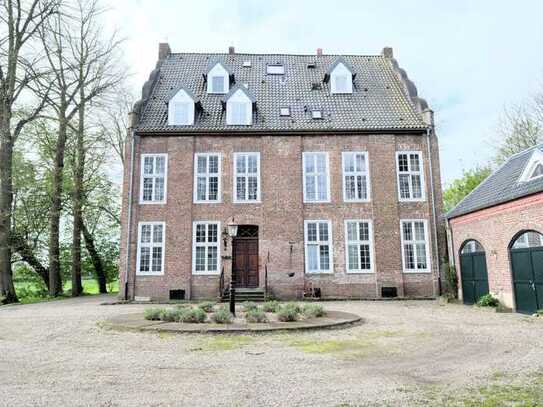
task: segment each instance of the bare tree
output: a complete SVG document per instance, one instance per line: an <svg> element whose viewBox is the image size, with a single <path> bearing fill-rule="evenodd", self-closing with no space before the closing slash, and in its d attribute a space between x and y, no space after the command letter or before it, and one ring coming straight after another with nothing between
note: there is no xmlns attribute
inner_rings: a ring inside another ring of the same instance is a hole
<svg viewBox="0 0 543 407"><path fill-rule="evenodd" d="M13 197L12 172L14 146L18 137L25 125L35 119L43 109L46 91L39 100L34 101L33 108L25 113L16 114L17 106L24 97L30 86L37 78L42 77L43 72L37 70L39 53L31 46L38 32L43 26L57 11L59 0L34 0L24 1L2 0L0 8L0 84L0 297L5 302L16 302L17 298L12 280L10 235L12 214Z"/></svg>
<svg viewBox="0 0 543 407"><path fill-rule="evenodd" d="M97 21L102 11L98 6L97 0L78 0L64 6L56 19L50 22L46 29L41 30L42 38L47 58L54 77L49 104L53 108L58 126L55 156L53 161L49 240L49 285L50 295L55 296L60 294L62 290L60 271L60 222L62 206L63 174L66 147L69 131L73 132L76 138L75 145L73 204L72 212L74 217L72 264L72 295L81 294L81 232L83 197L83 180L85 168L85 124L88 104L95 99L103 96L122 79L122 75L116 65L115 53L120 43L114 35L106 41L102 41L102 30Z"/></svg>
<svg viewBox="0 0 543 407"><path fill-rule="evenodd" d="M527 104L506 109L501 118L498 128L499 141L496 150L495 161L500 164L507 160L510 156L543 142L543 89Z"/></svg>

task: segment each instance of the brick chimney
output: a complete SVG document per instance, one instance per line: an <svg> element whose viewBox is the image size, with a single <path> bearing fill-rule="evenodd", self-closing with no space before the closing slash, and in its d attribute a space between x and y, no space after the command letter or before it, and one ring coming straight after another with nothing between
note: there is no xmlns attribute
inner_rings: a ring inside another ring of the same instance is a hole
<svg viewBox="0 0 543 407"><path fill-rule="evenodd" d="M235 47L233 46L229 46L228 51L229 55L234 55L235 53Z"/></svg>
<svg viewBox="0 0 543 407"><path fill-rule="evenodd" d="M159 43L159 48L158 57L159 61L164 59L170 55L171 53L171 49L168 43Z"/></svg>
<svg viewBox="0 0 543 407"><path fill-rule="evenodd" d="M384 47L382 51L382 56L383 56L387 58L394 58L393 53L393 48L391 47Z"/></svg>
<svg viewBox="0 0 543 407"><path fill-rule="evenodd" d="M317 56L322 56L323 52L322 48L317 48L316 52Z"/></svg>

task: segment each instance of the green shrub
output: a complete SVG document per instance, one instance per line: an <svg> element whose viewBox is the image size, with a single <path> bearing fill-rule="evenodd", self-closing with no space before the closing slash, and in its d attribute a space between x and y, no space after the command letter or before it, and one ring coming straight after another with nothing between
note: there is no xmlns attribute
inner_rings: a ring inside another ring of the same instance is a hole
<svg viewBox="0 0 543 407"><path fill-rule="evenodd" d="M288 303L284 303L282 307L286 307L295 309L298 313L300 313L304 310L302 310L302 306L298 303L294 302L286 302Z"/></svg>
<svg viewBox="0 0 543 407"><path fill-rule="evenodd" d="M253 302L244 302L243 305L243 310L246 312L260 308L258 306L258 305Z"/></svg>
<svg viewBox="0 0 543 407"><path fill-rule="evenodd" d="M144 318L147 320L160 320L161 318L162 313L164 310L160 308L149 308L144 310Z"/></svg>
<svg viewBox="0 0 543 407"><path fill-rule="evenodd" d="M232 315L227 307L223 305L216 310L214 314L212 314L211 318L215 323L222 324L228 324L232 323L233 319L233 315Z"/></svg>
<svg viewBox="0 0 543 407"><path fill-rule="evenodd" d="M483 307L496 307L500 304L498 299L494 297L489 293L479 298L478 302L477 300L477 305Z"/></svg>
<svg viewBox="0 0 543 407"><path fill-rule="evenodd" d="M251 310L246 312L245 317L246 321L250 323L260 323L267 322L267 317L265 313L265 312L260 309L253 309Z"/></svg>
<svg viewBox="0 0 543 407"><path fill-rule="evenodd" d="M160 314L160 318L162 321L169 322L177 322L179 319L179 315L181 311L180 309L162 309Z"/></svg>
<svg viewBox="0 0 543 407"><path fill-rule="evenodd" d="M458 279L457 274L456 267L447 262L444 262L441 267L441 272L443 277L443 290L445 294L456 298L458 293Z"/></svg>
<svg viewBox="0 0 543 407"><path fill-rule="evenodd" d="M268 312L275 313L279 310L280 306L280 304L276 301L266 301L261 307L264 312Z"/></svg>
<svg viewBox="0 0 543 407"><path fill-rule="evenodd" d="M202 309L204 312L209 313L213 312L214 307L216 303L215 302L207 301L199 304L198 303L198 308Z"/></svg>
<svg viewBox="0 0 543 407"><path fill-rule="evenodd" d="M315 318L322 317L326 315L326 312L321 304L305 304L303 307L302 312L306 317L311 318Z"/></svg>
<svg viewBox="0 0 543 407"><path fill-rule="evenodd" d="M284 322L290 322L298 320L301 310L300 306L297 304L289 303L281 307L277 312L278 320Z"/></svg>
<svg viewBox="0 0 543 407"><path fill-rule="evenodd" d="M192 323L203 323L206 319L206 312L202 309L197 307L195 308L187 309L183 310L180 314L179 322Z"/></svg>

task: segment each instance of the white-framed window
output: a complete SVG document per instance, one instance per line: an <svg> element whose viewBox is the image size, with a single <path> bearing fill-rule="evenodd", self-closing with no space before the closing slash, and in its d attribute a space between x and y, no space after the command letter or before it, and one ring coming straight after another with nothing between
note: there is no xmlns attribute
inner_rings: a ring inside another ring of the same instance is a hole
<svg viewBox="0 0 543 407"><path fill-rule="evenodd" d="M400 220L403 267L403 272L430 272L430 263L428 238L427 221L422 219L416 219L412 220Z"/></svg>
<svg viewBox="0 0 543 407"><path fill-rule="evenodd" d="M168 125L175 126L180 126L193 125L195 116L195 106L194 101L184 88L180 88L177 92L168 102Z"/></svg>
<svg viewBox="0 0 543 407"><path fill-rule="evenodd" d="M212 221L195 221L193 224L193 255L192 268L193 274L219 274L220 270L220 222Z"/></svg>
<svg viewBox="0 0 543 407"><path fill-rule="evenodd" d="M141 159L141 164L140 203L144 204L153 203L166 203L167 177L167 154L142 154Z"/></svg>
<svg viewBox="0 0 543 407"><path fill-rule="evenodd" d="M189 114L190 106L188 102L173 102L173 123L171 124L178 125L187 125L192 124L189 118Z"/></svg>
<svg viewBox="0 0 543 407"><path fill-rule="evenodd" d="M223 65L218 61L207 73L207 92L211 94L224 94L228 93L229 89L229 73Z"/></svg>
<svg viewBox="0 0 543 407"><path fill-rule="evenodd" d="M369 273L373 272L374 257L373 244L373 229L371 220L345 220L346 273Z"/></svg>
<svg viewBox="0 0 543 407"><path fill-rule="evenodd" d="M332 94L349 94L353 93L353 82L352 78L353 74L343 63L338 63L330 75L331 91Z"/></svg>
<svg viewBox="0 0 543 407"><path fill-rule="evenodd" d="M245 125L247 122L247 102L233 101L230 106L231 110L231 114L230 118L231 120L229 124L236 125Z"/></svg>
<svg viewBox="0 0 543 407"><path fill-rule="evenodd" d="M252 100L248 95L243 87L240 87L231 94L226 102L226 125L240 125L247 126L252 124L253 114L253 104Z"/></svg>
<svg viewBox="0 0 543 407"><path fill-rule="evenodd" d="M164 275L165 239L165 222L140 222L138 225L138 239L137 262L137 275Z"/></svg>
<svg viewBox="0 0 543 407"><path fill-rule="evenodd" d="M249 153L234 153L234 188L233 192L234 196L234 202L238 203L247 202L260 202L260 153L256 152L251 152Z"/></svg>
<svg viewBox="0 0 543 407"><path fill-rule="evenodd" d="M536 149L532 154L526 165L520 178L518 182L528 182L543 177L543 151Z"/></svg>
<svg viewBox="0 0 543 407"><path fill-rule="evenodd" d="M423 153L414 151L408 152L402 152L396 152L397 162L397 176L399 199L401 201L423 201L425 198L425 193L423 169L422 154Z"/></svg>
<svg viewBox="0 0 543 407"><path fill-rule="evenodd" d="M313 202L330 202L329 162L328 153L326 152L303 152L303 176L304 202L308 203Z"/></svg>
<svg viewBox="0 0 543 407"><path fill-rule="evenodd" d="M331 222L328 220L304 220L305 260L305 269L307 273L333 273L333 255L332 232Z"/></svg>
<svg viewBox="0 0 543 407"><path fill-rule="evenodd" d="M366 202L370 200L368 153L366 152L343 152L342 155L343 181L343 196L345 202Z"/></svg>
<svg viewBox="0 0 543 407"><path fill-rule="evenodd" d="M216 203L221 201L221 155L218 153L196 153L194 159L194 203Z"/></svg>

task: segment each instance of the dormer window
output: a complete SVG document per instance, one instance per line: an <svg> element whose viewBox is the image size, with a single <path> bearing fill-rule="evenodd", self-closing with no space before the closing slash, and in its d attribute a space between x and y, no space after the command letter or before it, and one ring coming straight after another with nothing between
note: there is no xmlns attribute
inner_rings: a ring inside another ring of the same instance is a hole
<svg viewBox="0 0 543 407"><path fill-rule="evenodd" d="M529 182L533 180L538 179L543 177L543 153L540 149L536 148L525 167L525 168L518 182Z"/></svg>
<svg viewBox="0 0 543 407"><path fill-rule="evenodd" d="M185 126L194 124L195 114L195 106L198 102L190 91L184 87L180 87L173 92L168 102L168 125L173 126Z"/></svg>
<svg viewBox="0 0 543 407"><path fill-rule="evenodd" d="M256 104L256 100L246 87L242 85L238 85L233 87L227 95L226 94L224 105L226 109L226 125L239 125L244 126L251 125L252 123L253 112Z"/></svg>
<svg viewBox="0 0 543 407"><path fill-rule="evenodd" d="M280 116L281 116L285 117L290 116L290 107L286 106L287 107L281 107L280 110Z"/></svg>
<svg viewBox="0 0 543 407"><path fill-rule="evenodd" d="M213 62L210 66L206 74L207 82L207 92L210 94L226 94L229 90L231 72L220 62Z"/></svg>
<svg viewBox="0 0 543 407"><path fill-rule="evenodd" d="M351 94L353 91L353 83L354 75L352 66L342 57L339 57L329 68L325 76L324 82L329 82L330 86L330 90L332 94Z"/></svg>
<svg viewBox="0 0 543 407"><path fill-rule="evenodd" d="M283 64L268 64L267 67L267 74L270 75L283 75L285 72L285 68Z"/></svg>

